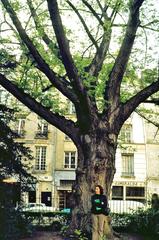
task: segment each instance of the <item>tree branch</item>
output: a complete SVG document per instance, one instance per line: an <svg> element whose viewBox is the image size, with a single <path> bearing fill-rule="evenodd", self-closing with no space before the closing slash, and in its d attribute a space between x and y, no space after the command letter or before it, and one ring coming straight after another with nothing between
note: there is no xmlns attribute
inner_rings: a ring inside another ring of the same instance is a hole
<svg viewBox="0 0 159 240"><path fill-rule="evenodd" d="M25 44L29 50L35 60L38 65L38 69L44 73L48 78L52 84L68 98L73 102L77 104L77 98L73 92L71 91L71 87L68 81L67 81L62 77L58 76L49 66L42 57L38 51L35 47L28 35L27 35L20 22L15 12L11 6L8 0L2 0L3 5L8 13L12 21L18 32L21 39Z"/></svg>
<svg viewBox="0 0 159 240"><path fill-rule="evenodd" d="M71 7L77 15L79 18L88 36L91 41L96 48L97 49L98 49L98 45L92 34L90 32L85 22L85 21L79 12L72 3L68 0L67 1L67 2Z"/></svg>
<svg viewBox="0 0 159 240"><path fill-rule="evenodd" d="M98 5L102 12L103 8L101 2L98 0L96 0Z"/></svg>
<svg viewBox="0 0 159 240"><path fill-rule="evenodd" d="M134 111L149 123L153 124L155 126L159 129L159 122L158 121L154 121L147 117L143 114L142 114L140 110L136 110ZM157 119L156 118L156 120L157 120Z"/></svg>
<svg viewBox="0 0 159 240"><path fill-rule="evenodd" d="M35 9L33 5L32 0L27 0L27 3L28 5L35 24L36 30L37 30L39 34L42 38L44 42L52 52L53 54L54 52L54 55L60 59L59 49L58 48L56 44L54 43L53 42L46 33L43 26L39 23L39 20Z"/></svg>
<svg viewBox="0 0 159 240"><path fill-rule="evenodd" d="M85 117L83 117L87 115L89 117L90 112L94 111L94 108L92 107L92 103L82 82L78 75L78 73L73 61L69 48L67 40L65 37L64 29L63 29L59 13L57 4L55 0L53 1L48 0L49 9L52 20L55 26L54 26L58 43L59 43L61 56L62 56L62 60L66 68L67 74L71 82L71 85L65 78L58 75L52 70L42 57L25 31L22 26L15 12L10 4L8 0L2 0L4 7L10 16L11 19L18 32L20 37L25 44L26 45L38 66L36 67L45 74L53 85L56 88L65 96L73 102L75 106L77 113L80 117L81 125L85 123Z"/></svg>
<svg viewBox="0 0 159 240"><path fill-rule="evenodd" d="M48 8L50 13L50 16L55 33L56 37L59 47L62 59L68 76L72 84L74 91L78 97L80 104L75 105L76 109L76 113L81 123L81 129L86 127L86 125L89 129L91 124L97 116L97 109L95 105L93 105L91 97L88 95L87 91L82 82L78 74L78 72L73 60L72 56L70 52L69 44L65 34L58 8L57 1L55 0L47 0L48 4ZM86 115L88 120L89 119L86 124L85 118L86 120ZM92 119L92 116L94 116L94 119Z"/></svg>
<svg viewBox="0 0 159 240"><path fill-rule="evenodd" d="M91 75L95 77L98 77L100 71L102 67L103 63L105 59L106 54L109 48L110 41L111 37L111 30L110 28L106 30L103 35L102 40L100 44L100 46L96 53L94 58L88 68L87 66L87 70L90 74Z"/></svg>
<svg viewBox="0 0 159 240"><path fill-rule="evenodd" d="M117 0L113 9L110 17L112 19L112 23L114 20L116 15L121 4L121 1L119 0Z"/></svg>
<svg viewBox="0 0 159 240"><path fill-rule="evenodd" d="M87 125L89 129L92 119L90 121L90 116L95 115L97 110L97 108L92 104L92 100L88 94L86 89L79 75L78 76L78 71L75 65L71 54L70 51L68 40L66 37L64 30L59 12L58 5L56 0L47 0L48 4L48 8L50 13L50 16L54 30L58 44L60 51L63 63L65 67L68 77L69 78L72 85L74 91L77 96L80 103L75 105L76 109L76 113L78 117L80 123L81 129L83 124L84 125L86 126ZM89 120L86 125L86 123L85 118L86 120L86 115Z"/></svg>
<svg viewBox="0 0 159 240"><path fill-rule="evenodd" d="M108 51L111 37L111 19L109 18L108 17L106 13L107 7L107 5L106 4L103 8L99 1L98 3L102 13L101 16L101 18L104 17L104 21L101 23L104 30L104 31L100 45L96 52L96 53L91 63L86 69L90 74L91 75L95 77L98 77L99 73L101 69L107 52ZM87 7L89 7L89 5L87 2ZM83 0L81 1L85 2L87 1ZM92 83L96 85L98 83ZM96 17L93 12L92 12L95 17ZM90 7L91 9L91 6Z"/></svg>
<svg viewBox="0 0 159 240"><path fill-rule="evenodd" d="M158 24L159 22L159 20L157 19L156 19L152 21L145 24L146 25L141 25L141 27L145 28L151 26L149 25ZM158 31L159 31L159 30L155 30Z"/></svg>
<svg viewBox="0 0 159 240"><path fill-rule="evenodd" d="M50 16L54 30L57 40L61 55L63 62L64 65L68 76L76 93L79 97L80 99L82 93L82 96L85 91L84 92L84 87L78 75L78 72L71 55L69 45L68 39L66 37L62 24L61 18L60 16L58 7L57 2L56 0L47 0L48 4L48 8L49 10Z"/></svg>
<svg viewBox="0 0 159 240"><path fill-rule="evenodd" d="M56 127L66 134L71 137L71 139L75 142L77 142L78 138L78 128L76 127L74 122L70 120L68 120L64 117L52 112L47 108L42 105L42 104L38 102L28 94L26 94L23 90L19 88L5 77L4 75L0 74L0 84L9 92L14 96L21 102L30 109L34 112L40 116L48 122Z"/></svg>
<svg viewBox="0 0 159 240"><path fill-rule="evenodd" d="M128 100L125 104L123 104L121 108L122 114L122 119L124 122L137 107L140 103L145 102L147 98L151 96L152 94L156 93L159 89L159 77L158 80L155 82L154 82L139 92L134 96Z"/></svg>
<svg viewBox="0 0 159 240"><path fill-rule="evenodd" d="M89 1L83 0L81 1L86 5L84 6L88 6L87 7L91 12L96 19L97 19L99 23L103 28L104 24L104 23L97 13L93 8L88 2Z"/></svg>
<svg viewBox="0 0 159 240"><path fill-rule="evenodd" d="M153 98L150 100L145 100L144 103L149 103L157 105L159 105L159 98Z"/></svg>
<svg viewBox="0 0 159 240"><path fill-rule="evenodd" d="M111 112L119 105L120 99L120 87L121 83L126 67L134 42L136 34L136 32L140 23L139 18L139 10L144 0L134 0L132 1L131 1L129 18L126 30L125 36L122 43L119 53L117 57L114 65L109 77L108 83L105 90L105 98L106 106L110 105L109 106L110 113Z"/></svg>

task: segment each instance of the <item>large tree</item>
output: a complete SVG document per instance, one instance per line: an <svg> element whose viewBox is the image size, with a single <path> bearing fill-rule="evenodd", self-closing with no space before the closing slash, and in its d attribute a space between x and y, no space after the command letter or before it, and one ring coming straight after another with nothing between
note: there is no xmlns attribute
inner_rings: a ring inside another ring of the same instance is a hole
<svg viewBox="0 0 159 240"><path fill-rule="evenodd" d="M149 47L147 34L158 33L158 21L156 17L155 6L143 0L126 0L100 1L96 0L88 1L83 0L79 1L68 0L64 1L51 0L43 1L38 0L34 1L30 0L23 1L13 0L1 0L2 9L4 16L4 20L1 25L2 61L1 67L3 71L0 75L0 84L26 106L70 137L76 145L78 153L78 165L76 171L76 183L73 187L73 196L74 202L72 214L72 226L76 228L81 227L83 216L87 215L90 210L90 197L94 188L97 183L104 186L105 192L109 193L115 172L115 156L118 137L121 127L135 109L143 102L159 90L159 81L154 63L149 79L145 80L143 74L137 74L145 67L147 62L142 58L144 37L145 35L145 49ZM62 111L58 111L57 102L51 101L57 90L74 104L76 112L77 122L62 116ZM151 51L143 55L150 58ZM155 46L154 40L151 49ZM17 56L13 55L15 49ZM137 68L138 72L133 70Z"/></svg>

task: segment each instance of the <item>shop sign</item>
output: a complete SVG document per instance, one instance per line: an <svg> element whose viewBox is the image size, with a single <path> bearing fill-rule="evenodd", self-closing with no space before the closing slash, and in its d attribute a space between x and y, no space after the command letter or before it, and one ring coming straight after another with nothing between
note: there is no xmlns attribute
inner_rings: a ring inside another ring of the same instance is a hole
<svg viewBox="0 0 159 240"><path fill-rule="evenodd" d="M115 181L114 183L113 181L113 186L133 186L142 187L143 186L144 188L145 184L144 182L130 181Z"/></svg>

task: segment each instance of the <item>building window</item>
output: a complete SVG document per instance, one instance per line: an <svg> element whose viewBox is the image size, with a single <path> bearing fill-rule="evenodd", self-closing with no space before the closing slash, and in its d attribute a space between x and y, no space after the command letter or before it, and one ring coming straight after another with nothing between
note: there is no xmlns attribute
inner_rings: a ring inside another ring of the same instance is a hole
<svg viewBox="0 0 159 240"><path fill-rule="evenodd" d="M145 188L143 187L126 187L126 200L132 200L143 201L145 198Z"/></svg>
<svg viewBox="0 0 159 240"><path fill-rule="evenodd" d="M76 152L75 151L73 152L65 152L64 155L64 168L75 169L76 167Z"/></svg>
<svg viewBox="0 0 159 240"><path fill-rule="evenodd" d="M60 180L60 186L70 188L71 191L72 187L72 186L75 182L75 180Z"/></svg>
<svg viewBox="0 0 159 240"><path fill-rule="evenodd" d="M112 199L121 200L123 200L123 186L113 186L112 189Z"/></svg>
<svg viewBox="0 0 159 240"><path fill-rule="evenodd" d="M121 142L126 143L131 143L132 141L132 125L130 124L124 124L120 132L120 138Z"/></svg>
<svg viewBox="0 0 159 240"><path fill-rule="evenodd" d="M16 122L15 128L15 132L17 133L19 137L24 137L25 133L25 119L18 119Z"/></svg>
<svg viewBox="0 0 159 240"><path fill-rule="evenodd" d="M5 104L3 105L9 104L10 96L8 92L7 91L0 88L0 104Z"/></svg>
<svg viewBox="0 0 159 240"><path fill-rule="evenodd" d="M133 177L134 175L134 154L122 154L122 176L125 177Z"/></svg>
<svg viewBox="0 0 159 240"><path fill-rule="evenodd" d="M4 93L4 91L0 89L0 103L3 104L4 100L3 91Z"/></svg>
<svg viewBox="0 0 159 240"><path fill-rule="evenodd" d="M36 147L36 159L35 170L46 170L46 146L40 146Z"/></svg>
<svg viewBox="0 0 159 240"><path fill-rule="evenodd" d="M75 114L76 113L74 104L72 102L68 101L68 114Z"/></svg>
<svg viewBox="0 0 159 240"><path fill-rule="evenodd" d="M70 191L62 190L64 191L59 191L59 207L60 211L62 209L70 209L71 207L71 200L70 202L71 195L71 191Z"/></svg>
<svg viewBox="0 0 159 240"><path fill-rule="evenodd" d="M52 206L52 193L50 192L41 192L41 203L43 203L47 206Z"/></svg>
<svg viewBox="0 0 159 240"><path fill-rule="evenodd" d="M38 126L36 134L36 138L47 138L48 134L48 123L41 119L40 119L38 123Z"/></svg>
<svg viewBox="0 0 159 240"><path fill-rule="evenodd" d="M28 197L29 203L35 203L36 201L36 191L29 191L28 193Z"/></svg>
<svg viewBox="0 0 159 240"><path fill-rule="evenodd" d="M71 141L71 138L67 135L65 133L65 141Z"/></svg>

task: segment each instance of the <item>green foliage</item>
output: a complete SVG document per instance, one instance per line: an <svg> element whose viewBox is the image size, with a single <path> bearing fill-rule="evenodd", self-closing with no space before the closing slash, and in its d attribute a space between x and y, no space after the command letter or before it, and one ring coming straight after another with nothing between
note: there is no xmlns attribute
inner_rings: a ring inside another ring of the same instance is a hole
<svg viewBox="0 0 159 240"><path fill-rule="evenodd" d="M127 1L123 0L113 0L109 2L108 5L110 8L116 10L117 12L122 10L123 12L123 10L126 11L127 11L128 7L128 5Z"/></svg>
<svg viewBox="0 0 159 240"><path fill-rule="evenodd" d="M15 211L15 206L16 202L20 201L20 190L26 191L28 188L26 183L31 183L35 180L31 175L27 173L27 167L22 164L20 156L32 160L32 156L30 150L22 144L14 141L16 134L11 130L9 126L10 122L14 117L14 111L10 109L3 105L0 105L0 126L1 130L0 139L0 166L1 164L0 173L0 223L1 221L0 228L0 239L4 240L17 239L27 234L31 231L29 223L26 218L17 211ZM19 181L16 183L6 183L2 181L6 178L15 177Z"/></svg>
<svg viewBox="0 0 159 240"><path fill-rule="evenodd" d="M154 239L158 239L159 235L159 212L152 211L154 210L150 208L146 210L142 209L135 211L131 214L113 214L112 219L113 219L112 223L113 227L114 228L118 231L135 233L139 233L143 235L144 236L150 236Z"/></svg>
<svg viewBox="0 0 159 240"><path fill-rule="evenodd" d="M7 73L7 72L11 70L9 69L15 69L16 65L15 57L11 51L6 51L6 50L2 48L1 50L0 48L0 68L3 72Z"/></svg>
<svg viewBox="0 0 159 240"><path fill-rule="evenodd" d="M80 230L79 229L75 229L73 233L69 234L69 238L68 239L73 240L73 239L76 240L86 240L90 239L88 238L86 233L84 233ZM61 234L66 237L67 240L67 236L67 235L69 231L69 226L63 226L61 230Z"/></svg>
<svg viewBox="0 0 159 240"><path fill-rule="evenodd" d="M16 212L12 206L8 206L4 208L0 207L0 222L1 220L0 229L0 240L18 240L22 238L23 237L29 236L32 234L33 228L30 223L29 219L25 218L26 217L17 211Z"/></svg>
<svg viewBox="0 0 159 240"><path fill-rule="evenodd" d="M84 240L88 240L88 238L87 238L85 233L84 233L80 230L79 229L75 229L74 233L75 237L74 239Z"/></svg>
<svg viewBox="0 0 159 240"><path fill-rule="evenodd" d="M142 75L141 78L143 82L147 84L151 84L151 83L156 81L157 79L157 74L158 74L156 70L157 69L150 68L152 69L144 69L146 70L142 71Z"/></svg>
<svg viewBox="0 0 159 240"><path fill-rule="evenodd" d="M140 210L136 212L129 216L129 221L130 221L128 226L127 227L128 230L144 234L145 235L151 235L149 236L158 235L159 237L159 223L158 225L159 217L159 213L154 212L152 209L149 209L145 211L144 210Z"/></svg>
<svg viewBox="0 0 159 240"><path fill-rule="evenodd" d="M1 166L0 173L0 179L4 179L4 178L13 176L16 174L18 178L22 180L22 185L29 181L33 181L33 179L30 174L27 173L27 168L23 166L23 165L21 161L21 157L23 157L31 160L32 158L31 151L27 148L21 143L16 142L14 139L17 135L10 129L9 124L14 115L13 114L13 110L10 109L2 105L0 105L0 126L1 130L0 141L0 153L1 151L0 158L0 162Z"/></svg>

